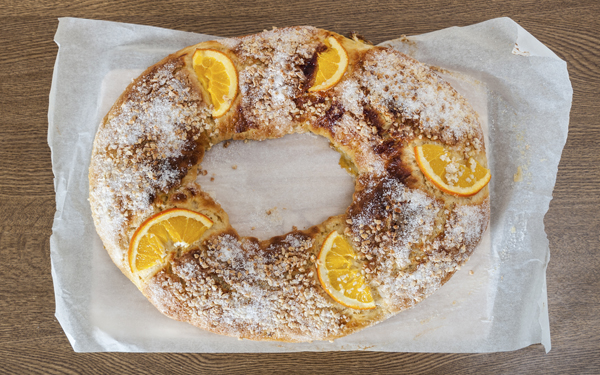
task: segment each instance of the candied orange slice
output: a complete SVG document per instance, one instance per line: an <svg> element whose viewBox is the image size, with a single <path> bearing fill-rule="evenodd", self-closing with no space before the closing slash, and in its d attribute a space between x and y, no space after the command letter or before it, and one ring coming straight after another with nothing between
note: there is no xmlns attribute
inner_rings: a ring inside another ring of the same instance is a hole
<svg viewBox="0 0 600 375"><path fill-rule="evenodd" d="M158 213L144 221L135 232L130 242L128 255L131 271L135 274L144 271L150 271L166 263L168 256L178 249L186 249L201 238L205 231L213 225L212 221L202 213L180 208L173 208Z"/></svg>
<svg viewBox="0 0 600 375"><path fill-rule="evenodd" d="M415 147L415 156L418 164L421 170L428 179L437 187L441 190L447 193L459 196L470 196L475 194L485 187L491 179L490 171L479 164L474 158L470 158L465 164L465 160L456 160L443 146L434 144L425 144L420 146Z"/></svg>
<svg viewBox="0 0 600 375"><path fill-rule="evenodd" d="M213 107L212 117L217 118L222 116L230 109L237 94L238 86L238 80L237 71L231 59L225 54L216 50L206 49L200 49L195 51L193 58L193 66L200 82L204 88L210 95Z"/></svg>
<svg viewBox="0 0 600 375"><path fill-rule="evenodd" d="M317 268L318 277L323 288L335 301L347 307L364 310L369 309L373 309L376 307L369 287L364 277L361 273L361 266L357 261L357 255L345 238L337 233L337 231L333 231L326 238L322 246L318 257Z"/></svg>
<svg viewBox="0 0 600 375"><path fill-rule="evenodd" d="M323 91L332 87L340 81L348 66L348 54L335 37L331 36L324 41L327 48L325 51L318 54L317 61L317 69L315 77L315 82L312 87L308 90L312 92L317 91Z"/></svg>

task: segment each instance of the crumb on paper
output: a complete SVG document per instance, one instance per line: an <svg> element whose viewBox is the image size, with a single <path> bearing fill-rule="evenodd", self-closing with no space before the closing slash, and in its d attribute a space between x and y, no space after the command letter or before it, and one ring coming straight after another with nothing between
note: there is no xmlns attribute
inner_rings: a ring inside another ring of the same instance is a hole
<svg viewBox="0 0 600 375"><path fill-rule="evenodd" d="M283 223L283 219L280 212L277 207L275 207L262 211L261 215L263 220L267 219L266 220L273 225L280 225Z"/></svg>
<svg viewBox="0 0 600 375"><path fill-rule="evenodd" d="M257 228L255 227L251 227L251 230L255 230Z"/></svg>
<svg viewBox="0 0 600 375"><path fill-rule="evenodd" d="M237 165L232 165L231 169L232 168L234 170L238 169L237 168Z"/></svg>
<svg viewBox="0 0 600 375"><path fill-rule="evenodd" d="M365 351L373 348L377 346L375 345L367 345L363 346L359 345L359 350L361 350Z"/></svg>
<svg viewBox="0 0 600 375"><path fill-rule="evenodd" d="M510 230L512 232L510 233L515 233L516 231L516 230L515 226L512 226Z"/></svg>
<svg viewBox="0 0 600 375"><path fill-rule="evenodd" d="M514 182L518 182L522 181L523 177L522 169L521 166L518 166L517 171L518 172L514 174L513 178Z"/></svg>
<svg viewBox="0 0 600 375"><path fill-rule="evenodd" d="M427 329L420 333L416 335L413 339L414 340L418 339L421 336L426 333L429 333L436 330L440 328L442 326L439 326L435 327Z"/></svg>
<svg viewBox="0 0 600 375"><path fill-rule="evenodd" d="M223 144L223 148L228 148L231 143L231 141L229 140L225 141Z"/></svg>
<svg viewBox="0 0 600 375"><path fill-rule="evenodd" d="M530 56L530 52L529 51L525 51L520 49L517 43L516 42L512 51L512 54L517 55L526 56Z"/></svg>
<svg viewBox="0 0 600 375"><path fill-rule="evenodd" d="M215 180L214 176L213 178L212 176L210 179L211 182Z"/></svg>
<svg viewBox="0 0 600 375"><path fill-rule="evenodd" d="M204 177L205 176L208 174L208 171L206 170L202 170L201 173Z"/></svg>
<svg viewBox="0 0 600 375"><path fill-rule="evenodd" d="M408 45L416 46L416 42L412 40L411 40L406 36L408 35L402 34L400 37L400 41L403 43L410 44Z"/></svg>
<svg viewBox="0 0 600 375"><path fill-rule="evenodd" d="M528 144L526 144L525 147L526 150L529 150L530 149L530 145Z"/></svg>
<svg viewBox="0 0 600 375"><path fill-rule="evenodd" d="M297 231L298 230L297 226L292 226L292 231Z"/></svg>
<svg viewBox="0 0 600 375"><path fill-rule="evenodd" d="M470 270L469 273L469 275L474 275L474 271L472 270Z"/></svg>

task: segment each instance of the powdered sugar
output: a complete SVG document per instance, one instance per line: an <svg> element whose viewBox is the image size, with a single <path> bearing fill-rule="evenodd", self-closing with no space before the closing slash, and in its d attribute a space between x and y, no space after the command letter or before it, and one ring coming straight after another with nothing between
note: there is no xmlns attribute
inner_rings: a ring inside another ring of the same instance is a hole
<svg viewBox="0 0 600 375"><path fill-rule="evenodd" d="M256 335L272 339L281 337L301 341L327 338L338 333L348 319L344 314L345 309L341 306L332 305L323 294L313 271L307 275L305 269L311 268L311 254L312 240L307 236L297 233L290 233L280 242L271 244L267 249L261 249L256 243L225 234L211 240L206 251L193 252L175 263L173 270L175 278L161 271L149 284L153 302L160 307L166 302L175 300L185 304L193 315L192 319L199 325L218 324L221 330L236 336Z"/></svg>
<svg viewBox="0 0 600 375"><path fill-rule="evenodd" d="M355 153L355 163L360 171L368 171L372 173L379 174L383 173L385 166L385 161L378 155L373 150L376 145L371 128L362 121L364 125L361 125L361 120L359 120L346 111L341 117L332 127L333 136L337 143L343 145Z"/></svg>
<svg viewBox="0 0 600 375"><path fill-rule="evenodd" d="M384 178L380 180L363 179L361 186L354 203L349 210L351 220L350 233L368 263L368 273L377 287L378 292L390 309L402 309L412 306L439 288L448 273L452 273L467 260L487 226L489 204L475 205L455 204L452 211L445 210L443 204L422 191L408 188L398 180Z"/></svg>
<svg viewBox="0 0 600 375"><path fill-rule="evenodd" d="M355 79L348 79L338 85L335 89L339 96L338 97L340 101L344 108L352 113L356 116L360 118L363 116L363 111L365 96L359 85L358 81Z"/></svg>
<svg viewBox="0 0 600 375"><path fill-rule="evenodd" d="M455 248L463 244L466 244L473 247L479 242L482 234L486 229L489 218L489 202L487 201L480 205L475 205L461 204L455 206L447 222L445 237L442 243L446 248Z"/></svg>
<svg viewBox="0 0 600 375"><path fill-rule="evenodd" d="M436 218L442 206L437 201L421 191L407 188L404 184L397 180L385 177L380 180L367 179L363 189L359 194L355 208L351 208L352 230L356 233L360 233L361 227L383 225L383 223L376 224L375 220L381 221L388 217L393 218L387 225L388 230L394 229L398 234L398 239L406 243L417 243L423 237L432 233ZM393 228L394 224L398 228Z"/></svg>
<svg viewBox="0 0 600 375"><path fill-rule="evenodd" d="M421 191L407 188L397 181L389 180L385 180L384 185L386 192L390 196L391 208L397 215L394 220L399 226L400 230L399 234L402 241L408 244L415 244L421 242L426 238L433 233L435 220L441 208L441 204Z"/></svg>
<svg viewBox="0 0 600 375"><path fill-rule="evenodd" d="M317 38L318 33L316 29L310 28L275 30L251 37L241 38L241 44L236 48L239 52L239 58L243 61L257 61L261 63L248 65L239 72L242 96L242 107L247 121L257 128L269 128L271 133L276 136L292 133L295 124L292 120L300 111L293 99L299 95L306 78L301 68L313 55L320 42Z"/></svg>
<svg viewBox="0 0 600 375"><path fill-rule="evenodd" d="M103 222L97 227L102 229L102 237L114 245L123 232L127 218L136 215L145 216L152 212L151 203L157 191L165 192L182 177L182 171L173 165L173 161L183 158L185 151L193 148L192 140L206 127L207 109L198 97L191 94L185 83L173 75L176 65L172 62L143 78L137 80L130 92L130 97L111 113L105 124L99 128L95 145L95 155L92 160L90 171L96 178L90 187L90 199L94 201L95 217Z"/></svg>
<svg viewBox="0 0 600 375"><path fill-rule="evenodd" d="M434 135L449 144L467 141L473 138L482 138L481 128L476 113L455 90L436 74L424 65L410 58L395 51L386 49L376 49L369 51L364 64L364 74L361 74L361 85L370 89L367 98L369 103L383 113L389 113L391 117L400 112L402 118L416 120L418 124L418 130L429 136Z"/></svg>

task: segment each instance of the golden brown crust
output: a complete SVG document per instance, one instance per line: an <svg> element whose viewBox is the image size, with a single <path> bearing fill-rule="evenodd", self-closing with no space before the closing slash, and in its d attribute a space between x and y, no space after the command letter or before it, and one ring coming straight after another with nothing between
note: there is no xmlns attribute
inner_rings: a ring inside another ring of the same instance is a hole
<svg viewBox="0 0 600 375"><path fill-rule="evenodd" d="M336 339L381 321L412 306L438 289L469 258L489 222L489 202L487 186L473 197L461 198L443 193L428 182L415 163L413 146L434 141L487 165L481 127L476 113L454 89L426 66L394 50L372 46L312 27L296 27L198 44L171 55L146 70L124 92L100 125L94 144L90 172L90 201L96 228L114 262L163 314L213 332L256 340L303 341ZM227 215L194 181L205 150L222 141L233 139L260 140L309 131L324 136L345 158L357 174L354 198L347 212L314 227L263 241L239 236L229 223ZM208 215L215 223L193 247L146 280L132 274L126 260L131 233L150 215L172 207L188 208ZM354 310L338 304L323 291L316 276L315 260L325 236L334 230L346 236L358 253L377 306L374 310ZM198 48L213 48L229 55L239 74L239 92L226 116L212 119L209 97L198 82L192 67L192 54ZM335 36L348 52L349 66L341 81L327 91L309 93L317 53L328 36Z"/></svg>

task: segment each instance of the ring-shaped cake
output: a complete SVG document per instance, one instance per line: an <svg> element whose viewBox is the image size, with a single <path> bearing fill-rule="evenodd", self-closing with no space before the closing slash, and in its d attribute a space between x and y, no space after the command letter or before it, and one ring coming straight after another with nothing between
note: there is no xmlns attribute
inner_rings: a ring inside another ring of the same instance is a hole
<svg viewBox="0 0 600 375"><path fill-rule="evenodd" d="M417 304L442 286L472 254L488 224L490 211L487 185L468 196L445 192L424 171L414 151L424 145L442 146L448 152L441 176L449 186L458 176L456 159L469 160L462 166L487 165L482 130L477 114L465 100L429 67L391 48L375 47L355 37L351 39L314 27L291 27L238 38L222 39L187 47L150 67L130 84L101 123L95 139L90 168L90 202L96 229L114 263L163 314L213 332L248 339L298 342L336 339L381 321ZM356 178L353 200L347 211L318 225L264 240L239 236L221 207L195 182L205 150L227 139L258 141L306 131L326 137ZM185 211L194 222L206 226L188 243L165 235L161 246L167 248L159 261L141 272L132 265L131 249L139 245L140 230L148 236L149 223ZM215 59L223 59L228 82L219 95L206 72ZM334 47L340 52L331 58L337 72L318 77L326 68L320 61ZM353 286L345 282L352 263L354 280L363 283L350 295ZM357 293L367 293L369 300L348 304ZM339 264L326 259L325 252L338 252ZM348 268L336 280L330 267Z"/></svg>

